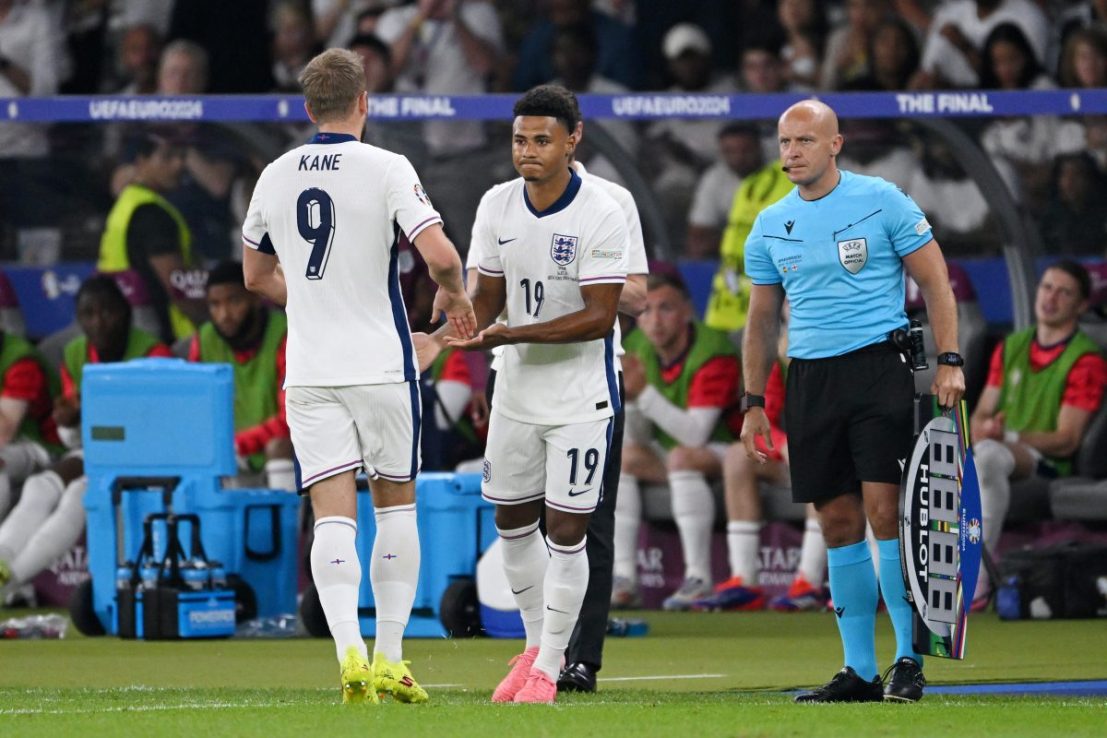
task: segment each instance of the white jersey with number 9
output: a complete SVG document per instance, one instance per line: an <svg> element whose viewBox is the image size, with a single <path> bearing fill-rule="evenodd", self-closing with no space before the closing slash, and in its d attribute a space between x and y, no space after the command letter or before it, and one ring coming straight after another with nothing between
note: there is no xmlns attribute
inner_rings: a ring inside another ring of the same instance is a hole
<svg viewBox="0 0 1107 738"><path fill-rule="evenodd" d="M268 165L257 182L243 229L244 246L276 255L281 262L287 287L288 339L286 385L328 387L401 382L419 378L399 282L397 243L401 230L412 241L426 228L441 221L407 158L361 142L348 135L320 133L309 143L286 153Z"/></svg>

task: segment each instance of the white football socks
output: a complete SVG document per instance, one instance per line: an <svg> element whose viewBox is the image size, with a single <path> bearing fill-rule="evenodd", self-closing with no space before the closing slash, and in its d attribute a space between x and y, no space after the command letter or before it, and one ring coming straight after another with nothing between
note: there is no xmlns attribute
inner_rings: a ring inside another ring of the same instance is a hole
<svg viewBox="0 0 1107 738"><path fill-rule="evenodd" d="M373 653L381 653L388 661L397 662L402 661L402 637L410 616L418 583L421 555L417 524L416 505L412 504L375 509L375 517L377 528L370 567L370 576L376 609L376 636Z"/></svg>
<svg viewBox="0 0 1107 738"><path fill-rule="evenodd" d="M264 469L267 488L296 492L295 469L293 461L289 459L272 459L265 462Z"/></svg>
<svg viewBox="0 0 1107 738"><path fill-rule="evenodd" d="M310 556L312 573L321 604L336 647L337 658L341 664L348 647L355 647L362 656L368 658L367 648L361 635L358 614L358 598L362 571L356 548L357 525L355 520L342 516L331 516L317 519L314 528L314 540Z"/></svg>
<svg viewBox="0 0 1107 738"><path fill-rule="evenodd" d="M550 557L546 544L538 529L538 521L527 526L515 529L496 529L503 542L504 571L521 614L526 634L526 649L540 645L543 629L544 611L543 586Z"/></svg>
<svg viewBox="0 0 1107 738"><path fill-rule="evenodd" d="M12 581L26 582L38 575L76 545L85 527L85 513L83 499L88 480L83 476L68 484L55 510L35 529L24 547L11 563Z"/></svg>
<svg viewBox="0 0 1107 738"><path fill-rule="evenodd" d="M696 578L706 582L712 582L710 562L711 533L715 514L714 500L710 487L702 473L688 470L670 471L668 478L671 494L673 516L679 532L685 563L685 578Z"/></svg>
<svg viewBox="0 0 1107 738"><path fill-rule="evenodd" d="M540 648L533 667L546 673L556 683L562 664L562 660L577 621L589 579L589 572L585 538L579 542L568 546L557 545L547 538L546 543L551 554L543 585L545 609Z"/></svg>
<svg viewBox="0 0 1107 738"><path fill-rule="evenodd" d="M624 473L620 475L614 515L615 519L614 534L614 576L627 579L632 582L637 582L637 563L636 558L642 509L640 488L637 478Z"/></svg>
<svg viewBox="0 0 1107 738"><path fill-rule="evenodd" d="M827 548L817 519L806 518L801 550L800 560L797 571L806 581L815 587L822 587L826 579L827 561Z"/></svg>
<svg viewBox="0 0 1107 738"><path fill-rule="evenodd" d="M62 496L64 488L61 478L54 471L46 471L29 477L24 483L22 493L18 503L0 526L0 558L10 563L24 548L31 537L43 524L57 505Z"/></svg>
<svg viewBox="0 0 1107 738"><path fill-rule="evenodd" d="M730 571L731 577L740 577L746 587L754 587L759 586L759 579L760 563L759 556L761 523L750 521L728 521L727 526L727 537Z"/></svg>

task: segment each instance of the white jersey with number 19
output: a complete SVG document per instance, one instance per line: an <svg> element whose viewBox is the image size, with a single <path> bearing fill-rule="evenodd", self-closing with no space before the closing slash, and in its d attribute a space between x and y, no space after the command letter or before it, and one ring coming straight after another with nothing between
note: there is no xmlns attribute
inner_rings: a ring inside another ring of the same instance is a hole
<svg viewBox="0 0 1107 738"><path fill-rule="evenodd" d="M572 169L570 183L561 198L543 212L536 211L527 196L522 178L496 186L484 196L477 211L473 245L482 254L477 268L483 275L505 278L508 326L543 323L584 309L581 289L590 285L626 282L628 233L620 206L595 183L583 181ZM522 343L504 347L502 370L497 376L493 411L520 422L544 425L566 425L610 418L619 404L614 364L614 347L611 332L606 338L562 344Z"/></svg>
<svg viewBox="0 0 1107 738"><path fill-rule="evenodd" d="M279 157L265 168L256 185L243 228L244 246L279 257L287 286L288 328L286 386L329 387L403 382L419 378L400 287L397 263L397 240L401 230L412 242L426 227L441 222L411 165L405 157L358 141L350 135L319 133L310 142Z"/></svg>

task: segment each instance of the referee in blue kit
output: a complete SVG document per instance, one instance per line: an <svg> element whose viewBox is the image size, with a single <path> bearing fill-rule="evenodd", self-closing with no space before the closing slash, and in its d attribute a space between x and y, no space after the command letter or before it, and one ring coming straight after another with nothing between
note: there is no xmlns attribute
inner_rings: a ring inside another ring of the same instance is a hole
<svg viewBox="0 0 1107 738"><path fill-rule="evenodd" d="M912 607L905 598L898 539L899 479L911 447L914 385L908 362L890 339L891 332L908 327L904 307L904 266L920 287L940 354L932 391L947 408L960 401L965 387L957 341L956 309L944 259L924 214L909 196L887 181L838 169L835 158L844 144L833 109L810 99L791 106L778 121L781 164L796 189L758 216L745 247L745 269L753 284L743 345L747 413L741 437L750 458L766 461L753 442L758 435L771 445L763 393L776 350L782 302L786 295L792 308L787 337L790 358L785 402L794 501L815 504L828 549L830 587L844 652L844 666L828 684L797 696L797 702L917 701L923 694L922 658L912 647ZM878 580L865 539L866 518L871 525L879 547L879 584L896 636L896 657L882 679L876 661L874 628L878 599Z"/></svg>

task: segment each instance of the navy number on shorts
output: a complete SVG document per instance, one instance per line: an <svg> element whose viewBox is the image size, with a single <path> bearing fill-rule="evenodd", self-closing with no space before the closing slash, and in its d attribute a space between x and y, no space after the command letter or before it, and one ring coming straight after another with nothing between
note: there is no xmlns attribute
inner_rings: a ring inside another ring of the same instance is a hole
<svg viewBox="0 0 1107 738"><path fill-rule="evenodd" d="M583 485L591 484L598 465L599 453L597 449L593 448L588 448L584 455L584 466L588 473ZM571 466L569 482L572 485L577 484L577 476L579 457L580 456L579 449L574 448L567 451L567 457L571 459Z"/></svg>
<svg viewBox="0 0 1107 738"><path fill-rule="evenodd" d="M531 281L528 277L520 281L520 286L524 289L525 297L525 306L526 312L534 317L538 316L544 300L544 284L540 281L535 281L533 285L533 312L532 309L532 290Z"/></svg>
<svg viewBox="0 0 1107 738"><path fill-rule="evenodd" d="M335 216L333 200L326 192L318 188L309 188L300 194L297 203L297 225L301 237L313 247L308 259L305 275L307 279L317 280L323 277L333 239Z"/></svg>

